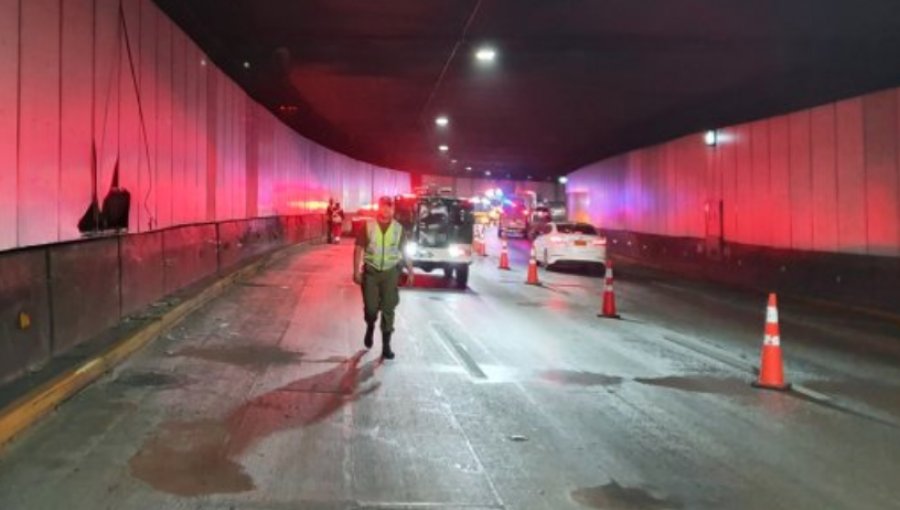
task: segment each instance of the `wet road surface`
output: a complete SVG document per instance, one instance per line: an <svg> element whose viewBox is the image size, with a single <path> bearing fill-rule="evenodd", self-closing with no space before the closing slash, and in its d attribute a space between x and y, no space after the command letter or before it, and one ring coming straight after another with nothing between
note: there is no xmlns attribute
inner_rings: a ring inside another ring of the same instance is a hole
<svg viewBox="0 0 900 510"><path fill-rule="evenodd" d="M382 363L376 354L362 349L361 296L349 276L351 244L303 249L232 289L74 399L0 453L0 509L231 509L483 508L534 509L743 509L900 508L900 332L895 324L784 300L779 308L787 377L801 392L781 393L750 388L762 338L765 296L683 280L625 263L616 266L616 294L622 321L597 318L603 279L583 273L540 271L542 287L524 286L527 243L511 241L512 272L497 269L497 244L491 240L490 256L476 261L467 291L456 290L436 272L418 277L415 288L402 290L395 340L398 359Z"/></svg>

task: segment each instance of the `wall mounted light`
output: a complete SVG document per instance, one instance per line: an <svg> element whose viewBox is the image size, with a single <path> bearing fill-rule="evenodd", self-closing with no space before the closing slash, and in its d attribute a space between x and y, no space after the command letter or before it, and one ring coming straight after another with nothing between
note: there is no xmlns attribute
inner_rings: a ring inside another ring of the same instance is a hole
<svg viewBox="0 0 900 510"><path fill-rule="evenodd" d="M561 184L565 184L568 182L568 178L566 176L562 176L558 178L558 182Z"/></svg>
<svg viewBox="0 0 900 510"><path fill-rule="evenodd" d="M704 143L708 146L712 147L717 145L718 139L717 130L708 130L704 135Z"/></svg>

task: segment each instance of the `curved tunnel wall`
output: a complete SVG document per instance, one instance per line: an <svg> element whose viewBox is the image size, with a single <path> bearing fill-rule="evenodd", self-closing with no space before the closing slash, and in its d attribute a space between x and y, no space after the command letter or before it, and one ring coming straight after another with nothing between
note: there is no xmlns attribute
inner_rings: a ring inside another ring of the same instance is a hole
<svg viewBox="0 0 900 510"><path fill-rule="evenodd" d="M722 237L726 241L774 248L900 257L900 166L898 162L900 90L891 89L814 108L717 130L719 142L714 146L705 145L702 132L585 166L569 175L568 193L573 200L580 198L580 210L604 228L667 236ZM719 201L724 215L719 217Z"/></svg>
<svg viewBox="0 0 900 510"><path fill-rule="evenodd" d="M294 132L247 94L204 56L198 47L149 0L122 0L124 24L120 21L119 0L0 0L0 125L0 384L69 356L130 315L190 285L232 271L241 264L286 245L320 240L323 236L323 211L329 197L337 198L351 211L380 195L404 192L410 189L410 174L363 163L318 145ZM118 160L121 185L132 193L127 234L83 238L77 227L92 198L92 144L97 149L97 192L101 203L107 192Z"/></svg>
<svg viewBox="0 0 900 510"><path fill-rule="evenodd" d="M97 187L101 202L110 185L115 164L119 160L121 185L131 192L130 232L142 232L186 224L277 215L296 215L319 211L330 196L341 199L350 211L371 200L373 196L409 190L409 174L360 162L306 140L248 97L242 89L207 59L200 49L149 0L122 0L125 23L120 23L117 0L0 0L0 66L7 71L0 73L0 250L77 239L81 237L76 224L91 200L91 141L98 147Z"/></svg>
<svg viewBox="0 0 900 510"><path fill-rule="evenodd" d="M766 119L719 129L717 145L706 146L702 132L584 166L570 174L567 192L571 211L607 231L614 253L648 261L665 268L768 291L776 290L900 312L900 99L900 89L891 89Z"/></svg>

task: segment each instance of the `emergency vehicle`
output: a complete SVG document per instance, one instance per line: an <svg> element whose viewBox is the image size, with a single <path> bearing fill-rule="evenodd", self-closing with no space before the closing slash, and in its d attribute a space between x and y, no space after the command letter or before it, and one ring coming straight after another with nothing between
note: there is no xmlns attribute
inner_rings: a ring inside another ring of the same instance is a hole
<svg viewBox="0 0 900 510"><path fill-rule="evenodd" d="M395 198L395 218L408 234L404 248L404 254L413 266L429 273L437 269L443 270L445 278L450 279L455 277L457 287L464 290L468 285L469 267L473 261L473 231L474 219L472 202L466 199L450 196L446 190L442 192L432 189L413 194L401 195Z"/></svg>

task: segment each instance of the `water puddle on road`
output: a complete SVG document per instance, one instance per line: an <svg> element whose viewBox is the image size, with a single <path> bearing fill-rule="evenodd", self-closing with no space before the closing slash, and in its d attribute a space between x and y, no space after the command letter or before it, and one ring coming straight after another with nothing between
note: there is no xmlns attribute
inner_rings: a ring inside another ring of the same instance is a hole
<svg viewBox="0 0 900 510"><path fill-rule="evenodd" d="M540 373L541 378L550 382L566 385L591 386L602 386L615 385L619 384L623 381L622 377L596 373L577 371L555 370L551 370Z"/></svg>
<svg viewBox="0 0 900 510"><path fill-rule="evenodd" d="M201 420L189 422L174 421L163 424L158 434L144 444L141 450L130 459L129 466L133 476L146 482L157 490L185 497L219 493L236 493L253 490L255 486L252 479L244 471L242 466L227 457L228 450L224 447L228 439L227 430L221 422L214 420Z"/></svg>
<svg viewBox="0 0 900 510"><path fill-rule="evenodd" d="M695 375L697 376L672 376L657 378L635 378L634 381L643 384L663 387L690 392L727 395L745 395L751 393L749 382L744 380L709 376Z"/></svg>
<svg viewBox="0 0 900 510"><path fill-rule="evenodd" d="M253 481L236 460L260 441L280 431L308 426L325 420L343 407L377 390L378 381L371 382L380 363L373 361L360 366L360 361L365 351L361 352L326 371L301 378L286 385L252 398L229 412L223 419L204 419L192 421L166 421L129 461L132 476L144 481L159 491L184 496L245 492L254 488Z"/></svg>
<svg viewBox="0 0 900 510"><path fill-rule="evenodd" d="M601 486L589 488L582 488L572 491L571 496L574 501L586 507L607 510L673 510L682 508L681 504L675 501L657 498L645 490L638 488L623 487L614 480L608 484Z"/></svg>
<svg viewBox="0 0 900 510"><path fill-rule="evenodd" d="M238 366L252 371L264 371L272 365L284 365L299 362L304 354L300 352L286 351L276 346L266 345L248 345L246 346L227 346L187 347L175 353L175 356L189 357Z"/></svg>

